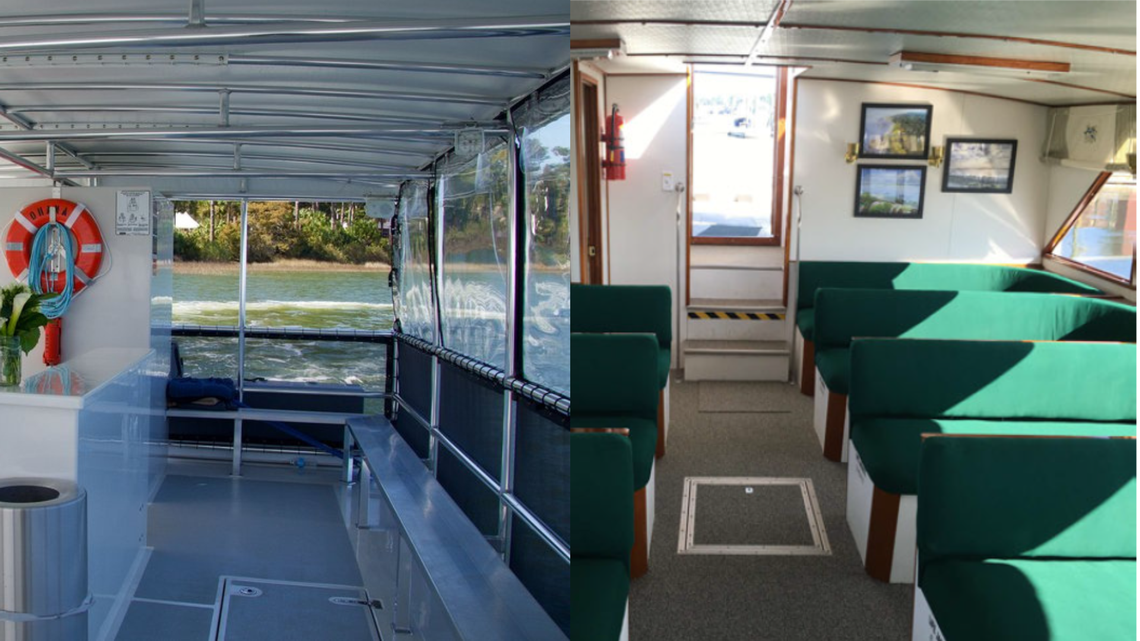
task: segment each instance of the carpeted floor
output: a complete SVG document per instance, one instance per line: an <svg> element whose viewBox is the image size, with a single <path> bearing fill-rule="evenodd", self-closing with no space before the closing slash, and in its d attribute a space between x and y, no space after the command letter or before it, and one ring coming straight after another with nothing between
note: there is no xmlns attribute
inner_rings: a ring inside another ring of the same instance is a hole
<svg viewBox="0 0 1140 641"><path fill-rule="evenodd" d="M679 383L679 372L674 372L671 393L671 422L667 455L656 463L656 518L648 575L632 582L630 598L630 638L635 641L658 641L704 639L722 641L909 640L914 587L881 583L866 575L845 520L846 465L825 460L812 427L812 400L785 383ZM685 476L807 477L813 481L832 550L830 556L720 556L676 554ZM710 405L713 398L725 399L721 408ZM737 413L723 411L727 407L747 410Z"/></svg>

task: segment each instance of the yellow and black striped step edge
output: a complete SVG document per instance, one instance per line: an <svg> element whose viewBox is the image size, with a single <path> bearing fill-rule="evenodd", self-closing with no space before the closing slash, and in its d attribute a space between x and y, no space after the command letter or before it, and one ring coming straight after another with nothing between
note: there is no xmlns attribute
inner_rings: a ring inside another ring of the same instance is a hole
<svg viewBox="0 0 1140 641"><path fill-rule="evenodd" d="M702 311L688 311L688 319L707 320L755 320L759 321L770 320L785 320L786 313L764 312L721 311L710 310Z"/></svg>

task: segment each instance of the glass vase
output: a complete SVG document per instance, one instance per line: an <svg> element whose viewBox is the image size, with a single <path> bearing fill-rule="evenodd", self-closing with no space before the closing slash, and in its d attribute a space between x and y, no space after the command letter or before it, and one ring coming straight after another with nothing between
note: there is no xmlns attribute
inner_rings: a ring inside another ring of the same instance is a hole
<svg viewBox="0 0 1140 641"><path fill-rule="evenodd" d="M22 354L19 336L0 336L0 386L9 387L14 387L21 385L22 369Z"/></svg>

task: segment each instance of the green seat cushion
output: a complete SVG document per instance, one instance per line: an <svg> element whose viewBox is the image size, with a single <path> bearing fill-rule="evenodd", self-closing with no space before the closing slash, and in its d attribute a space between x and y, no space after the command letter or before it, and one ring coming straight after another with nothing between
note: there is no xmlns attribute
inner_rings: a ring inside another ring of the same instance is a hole
<svg viewBox="0 0 1140 641"><path fill-rule="evenodd" d="M670 371L671 361L671 354L668 346L659 347L657 365L657 378L658 384L661 389L665 388L667 384Z"/></svg>
<svg viewBox="0 0 1140 641"><path fill-rule="evenodd" d="M604 558L628 564L634 541L634 498L631 441L625 435L602 433L570 433L571 459L578 463L571 466L570 482L571 496L571 529L569 542L575 555L586 558Z"/></svg>
<svg viewBox="0 0 1140 641"><path fill-rule="evenodd" d="M573 557L571 567L571 602L572 608L570 637L572 641L618 641L623 625L629 589L629 573L624 565L614 560Z"/></svg>
<svg viewBox="0 0 1140 641"><path fill-rule="evenodd" d="M882 418L869 418L854 421L851 427L851 438L870 478L878 488L890 493L912 495L917 494L919 465L922 452L922 433L997 435L1108 436L1136 436L1136 423L1119 423L1060 421L1022 421Z"/></svg>
<svg viewBox="0 0 1140 641"><path fill-rule="evenodd" d="M645 487L649 479L656 453L657 437L656 421L625 416L576 416L572 411L570 424L572 428L594 428L598 427L615 428L629 428L632 449L633 469L633 486L635 491Z"/></svg>
<svg viewBox="0 0 1140 641"><path fill-rule="evenodd" d="M848 394L850 378L850 348L833 348L815 352L815 363L830 392L841 394Z"/></svg>
<svg viewBox="0 0 1140 641"><path fill-rule="evenodd" d="M815 317L814 308L805 308L797 311L797 315L796 324L800 331L805 341L812 341L815 324Z"/></svg>
<svg viewBox="0 0 1140 641"><path fill-rule="evenodd" d="M1061 641L1131 641L1136 639L1136 560L969 560L947 559L927 565L919 584L946 641L1006 641L1014 639Z"/></svg>

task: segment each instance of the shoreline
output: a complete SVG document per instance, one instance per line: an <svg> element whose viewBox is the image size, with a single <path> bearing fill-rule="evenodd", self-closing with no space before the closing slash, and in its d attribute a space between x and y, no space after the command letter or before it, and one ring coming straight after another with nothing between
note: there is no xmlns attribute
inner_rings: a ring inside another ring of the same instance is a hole
<svg viewBox="0 0 1140 641"><path fill-rule="evenodd" d="M391 270L391 266L385 263L366 263L362 264L338 263L300 259L288 259L267 263L249 263L248 272L314 271L337 272L386 272ZM177 274L209 274L238 273L240 264L234 262L180 261L175 260L172 265L173 272Z"/></svg>

